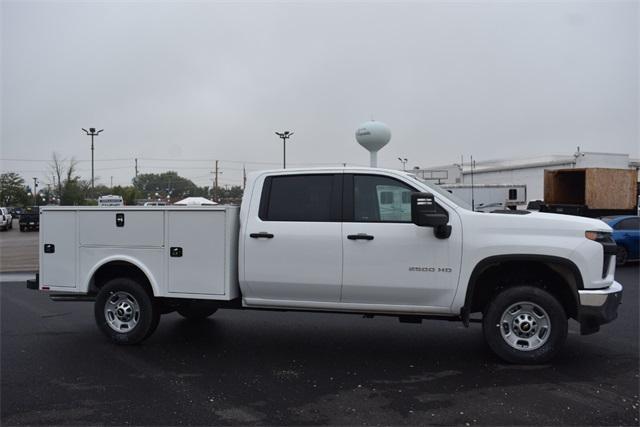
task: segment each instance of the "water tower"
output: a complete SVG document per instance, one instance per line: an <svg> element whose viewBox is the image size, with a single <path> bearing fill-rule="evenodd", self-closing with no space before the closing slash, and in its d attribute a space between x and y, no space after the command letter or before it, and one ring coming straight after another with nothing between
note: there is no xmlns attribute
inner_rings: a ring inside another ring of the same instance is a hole
<svg viewBox="0 0 640 427"><path fill-rule="evenodd" d="M391 132L388 126L382 122L371 120L360 125L355 134L358 143L370 152L370 167L377 167L377 152L387 144L391 137Z"/></svg>

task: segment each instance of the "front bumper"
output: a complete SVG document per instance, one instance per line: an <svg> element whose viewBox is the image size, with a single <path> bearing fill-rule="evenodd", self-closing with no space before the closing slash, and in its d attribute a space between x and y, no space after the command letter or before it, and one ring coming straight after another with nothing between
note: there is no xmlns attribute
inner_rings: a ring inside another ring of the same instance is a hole
<svg viewBox="0 0 640 427"><path fill-rule="evenodd" d="M618 307L621 302L623 289L621 284L614 282L609 288L594 290L579 290L580 305L579 310L579 321L581 325L581 335L591 334L599 331L600 325L608 323L617 318L618 312Z"/></svg>

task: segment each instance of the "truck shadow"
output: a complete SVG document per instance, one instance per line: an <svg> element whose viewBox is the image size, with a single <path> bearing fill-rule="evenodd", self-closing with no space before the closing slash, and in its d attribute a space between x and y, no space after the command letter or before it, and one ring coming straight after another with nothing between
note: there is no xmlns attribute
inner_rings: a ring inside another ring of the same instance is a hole
<svg viewBox="0 0 640 427"><path fill-rule="evenodd" d="M217 361L250 373L266 373L265 369L286 370L292 367L302 367L305 372L329 375L333 372L370 378L404 378L428 373L451 372L474 376L480 384L500 382L505 385L527 382L554 381L563 376L571 380L592 382L606 379L612 375L622 375L637 367L638 350L631 348L612 349L590 342L577 335L570 335L564 348L552 362L544 365L526 366L512 365L499 360L484 343L480 325L464 328L459 323L425 322L421 325L401 324L391 319L362 319L356 316L313 314L287 314L270 319L271 313L222 313L219 318L213 317L202 322L193 322L178 318L164 319L157 333L142 346L151 350L156 346L166 347L167 342L174 344L176 357L198 357L204 354L215 355Z"/></svg>

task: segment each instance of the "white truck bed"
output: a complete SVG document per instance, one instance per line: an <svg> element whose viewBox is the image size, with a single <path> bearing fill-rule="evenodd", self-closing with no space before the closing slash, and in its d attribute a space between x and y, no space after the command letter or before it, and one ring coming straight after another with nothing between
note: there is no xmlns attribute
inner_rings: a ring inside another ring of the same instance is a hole
<svg viewBox="0 0 640 427"><path fill-rule="evenodd" d="M237 272L238 228L239 206L187 207L163 207L42 207L39 249L40 263L40 289L76 293L86 293L90 284L90 279L98 268L110 262L127 261L139 267L147 276L156 296L162 297L230 300L239 296Z"/></svg>

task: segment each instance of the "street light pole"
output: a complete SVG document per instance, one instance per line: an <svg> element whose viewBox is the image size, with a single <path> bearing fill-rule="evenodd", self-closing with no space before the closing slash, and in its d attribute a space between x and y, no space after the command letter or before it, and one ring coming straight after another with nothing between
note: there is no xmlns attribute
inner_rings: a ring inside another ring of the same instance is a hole
<svg viewBox="0 0 640 427"><path fill-rule="evenodd" d="M104 129L102 129L96 132L96 129L92 127L93 128L89 128L89 131L83 128L81 129L89 136L91 136L91 184L93 190L94 188L94 136L98 136Z"/></svg>
<svg viewBox="0 0 640 427"><path fill-rule="evenodd" d="M37 188L38 184L37 179L36 177L33 177L34 185L34 194L33 192L34 200L34 204L37 205Z"/></svg>
<svg viewBox="0 0 640 427"><path fill-rule="evenodd" d="M295 132L285 131L283 132L275 132L275 134L279 136L283 141L283 169L286 169L286 140L290 138L294 133Z"/></svg>
<svg viewBox="0 0 640 427"><path fill-rule="evenodd" d="M406 163L409 161L407 160L409 159L405 158L398 157L398 160L402 163L403 167L403 171L406 171Z"/></svg>

